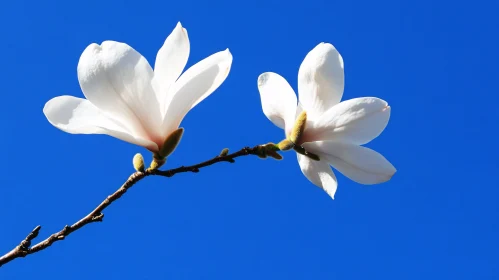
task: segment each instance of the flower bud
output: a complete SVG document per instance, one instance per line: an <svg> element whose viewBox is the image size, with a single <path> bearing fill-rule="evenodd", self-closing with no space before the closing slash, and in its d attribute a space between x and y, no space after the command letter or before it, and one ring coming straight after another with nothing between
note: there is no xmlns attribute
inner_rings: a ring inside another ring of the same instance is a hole
<svg viewBox="0 0 499 280"><path fill-rule="evenodd" d="M292 143L298 144L302 136L305 129L307 118L307 113L304 111L302 111L296 120L293 128L288 138Z"/></svg>
<svg viewBox="0 0 499 280"><path fill-rule="evenodd" d="M227 156L229 152L229 149L228 148L224 148L219 155L220 157Z"/></svg>
<svg viewBox="0 0 499 280"><path fill-rule="evenodd" d="M287 139L283 140L277 144L278 149L282 151L286 151L292 149L294 147L294 143L291 141Z"/></svg>
<svg viewBox="0 0 499 280"><path fill-rule="evenodd" d="M166 139L164 143L159 152L159 155L163 158L165 158L171 154L175 149L179 143L182 137L184 129L182 128L178 128L178 129L171 133Z"/></svg>
<svg viewBox="0 0 499 280"><path fill-rule="evenodd" d="M160 155L156 154L154 154L153 157L153 159L151 163L149 168L153 170L155 170L162 166L162 165L166 163L166 157L161 157Z"/></svg>
<svg viewBox="0 0 499 280"><path fill-rule="evenodd" d="M144 160L143 156L139 153L137 153L133 158L133 165L136 171L144 172L144 166L145 168Z"/></svg>

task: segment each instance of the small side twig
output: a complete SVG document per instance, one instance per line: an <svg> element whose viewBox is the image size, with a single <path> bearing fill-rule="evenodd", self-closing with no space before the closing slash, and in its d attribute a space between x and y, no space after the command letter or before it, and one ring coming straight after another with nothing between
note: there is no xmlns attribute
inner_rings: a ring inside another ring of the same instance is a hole
<svg viewBox="0 0 499 280"><path fill-rule="evenodd" d="M115 201L125 194L128 189L144 178L151 175L171 177L178 173L191 172L195 173L199 172L201 168L209 166L219 162L226 162L235 163L235 158L248 155L257 155L261 146L256 146L252 148L246 147L232 154L221 154L207 161L191 166L183 166L165 171L148 169L143 172L138 171L132 174L119 189L110 195L88 214L72 225L67 225L61 230L51 235L47 238L32 246L31 241L37 237L41 229L40 225L34 228L20 244L4 255L0 257L0 267L5 264L17 258L23 257L38 252L47 248L57 241L63 240L72 233L89 224L103 221L104 214L102 212Z"/></svg>
<svg viewBox="0 0 499 280"><path fill-rule="evenodd" d="M228 162L233 163L235 162L235 158L248 155L256 155L260 146L256 146L252 148L246 147L242 149L237 152L223 156L221 155L215 157L209 160L195 165L189 166L182 166L177 168L164 171L156 170L150 171L151 175L156 175L160 176L171 177L179 173L190 172L197 173L201 168L209 166L219 162Z"/></svg>

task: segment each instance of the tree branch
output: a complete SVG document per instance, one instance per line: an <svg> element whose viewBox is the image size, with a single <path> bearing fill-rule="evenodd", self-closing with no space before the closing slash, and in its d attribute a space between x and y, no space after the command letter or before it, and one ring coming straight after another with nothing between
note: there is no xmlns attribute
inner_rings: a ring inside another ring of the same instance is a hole
<svg viewBox="0 0 499 280"><path fill-rule="evenodd" d="M88 214L72 225L70 226L66 225L63 229L58 232L54 233L47 238L32 246L31 241L38 236L41 226L38 226L29 233L27 237L18 245L8 253L0 257L0 267L5 264L17 258L25 256L38 252L47 248L57 241L64 240L67 236L88 224L103 221L104 214L102 212L115 201L125 194L128 189L144 178L148 176L154 175L158 176L171 177L178 173L191 172L197 173L201 168L209 166L219 162L226 162L235 163L235 158L248 155L257 155L262 156L262 146L256 146L252 148L246 147L234 153L230 154L223 153L211 159L201 163L190 166L183 166L165 171L148 169L143 172L138 171L133 173L119 189L110 195Z"/></svg>

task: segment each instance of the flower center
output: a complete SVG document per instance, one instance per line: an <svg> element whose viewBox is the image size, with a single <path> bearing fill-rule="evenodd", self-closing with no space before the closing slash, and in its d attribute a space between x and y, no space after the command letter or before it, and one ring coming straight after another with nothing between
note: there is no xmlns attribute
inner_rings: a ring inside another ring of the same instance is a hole
<svg viewBox="0 0 499 280"><path fill-rule="evenodd" d="M296 119L295 123L291 132L288 137L288 139L296 145L300 145L301 144L306 125L307 119L307 115L306 111L302 111Z"/></svg>

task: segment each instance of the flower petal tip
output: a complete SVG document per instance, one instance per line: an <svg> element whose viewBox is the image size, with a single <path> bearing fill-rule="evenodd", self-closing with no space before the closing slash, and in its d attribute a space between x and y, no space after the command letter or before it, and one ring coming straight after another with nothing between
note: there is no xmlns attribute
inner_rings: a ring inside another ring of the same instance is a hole
<svg viewBox="0 0 499 280"><path fill-rule="evenodd" d="M232 58L232 54L229 49L228 47L227 49L226 49L223 51L225 55L227 55L232 61L233 56Z"/></svg>
<svg viewBox="0 0 499 280"><path fill-rule="evenodd" d="M178 30L181 31L182 31L183 35L186 37L188 37L187 29L183 27L183 26L180 21L179 21L175 27L174 30L174 32Z"/></svg>
<svg viewBox="0 0 499 280"><path fill-rule="evenodd" d="M393 172L389 175L389 179L387 180L389 180L394 176L397 171L395 168L394 168Z"/></svg>
<svg viewBox="0 0 499 280"><path fill-rule="evenodd" d="M83 57L86 54L90 53L94 54L99 52L103 49L102 48L107 41L103 41L100 45L96 43L92 43L87 46L83 52L81 56Z"/></svg>
<svg viewBox="0 0 499 280"><path fill-rule="evenodd" d="M378 180L380 181L373 184L379 184L387 182L391 180L397 171L393 166L393 171L392 171L384 176L381 180Z"/></svg>
<svg viewBox="0 0 499 280"><path fill-rule="evenodd" d="M220 52L216 53L217 57L218 57L221 59L224 66L227 64L228 64L229 69L232 63L233 58L232 54L228 48L224 50L222 51L218 51Z"/></svg>
<svg viewBox="0 0 499 280"><path fill-rule="evenodd" d="M224 55L225 55L227 60L224 68L225 73L224 74L225 77L228 76L228 75L230 71L233 59L233 57L231 53L228 48L227 49L223 51Z"/></svg>
<svg viewBox="0 0 499 280"><path fill-rule="evenodd" d="M335 47L330 43L324 42L322 42L318 44L317 47L319 47L324 51L335 50Z"/></svg>
<svg viewBox="0 0 499 280"><path fill-rule="evenodd" d="M259 87L263 86L268 80L269 78L270 72L266 72L261 74L260 74L257 80L258 86Z"/></svg>
<svg viewBox="0 0 499 280"><path fill-rule="evenodd" d="M335 196L336 190L332 191L327 189L323 189L329 196L333 201L335 198Z"/></svg>

